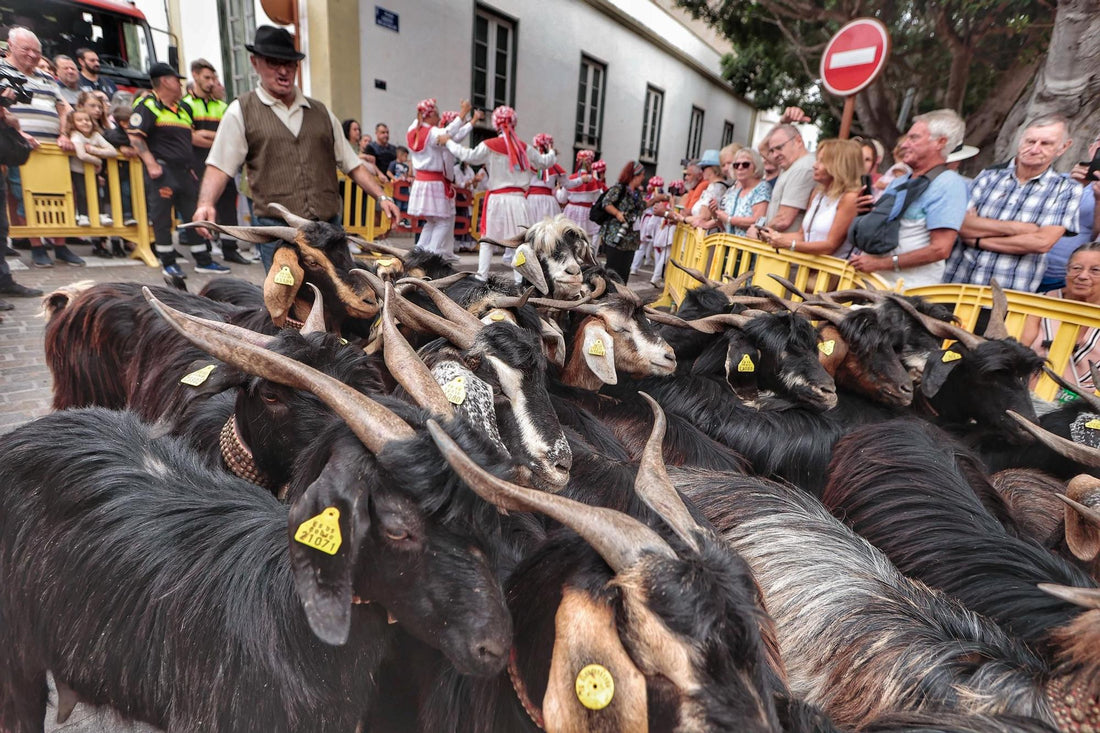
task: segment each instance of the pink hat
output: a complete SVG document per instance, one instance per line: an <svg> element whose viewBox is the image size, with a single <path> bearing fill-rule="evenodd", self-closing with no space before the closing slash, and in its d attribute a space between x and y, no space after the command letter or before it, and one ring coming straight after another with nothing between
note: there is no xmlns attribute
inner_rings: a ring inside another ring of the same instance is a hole
<svg viewBox="0 0 1100 733"><path fill-rule="evenodd" d="M433 112L438 112L437 102L435 98L427 98L420 101L417 106L417 111L422 117L427 116Z"/></svg>
<svg viewBox="0 0 1100 733"><path fill-rule="evenodd" d="M494 129L499 131L506 126L514 129L515 127L517 118L515 110L511 107L502 105L497 107L492 114L492 122Z"/></svg>
<svg viewBox="0 0 1100 733"><path fill-rule="evenodd" d="M592 163L592 172L602 172L606 171L607 165L605 160L601 159L596 161Z"/></svg>
<svg viewBox="0 0 1100 733"><path fill-rule="evenodd" d="M591 150L583 149L577 152L576 158L577 164L591 163L594 158L595 153Z"/></svg>
<svg viewBox="0 0 1100 733"><path fill-rule="evenodd" d="M683 195L685 192L685 183L681 180L676 180L668 183L668 193L675 195Z"/></svg>
<svg viewBox="0 0 1100 733"><path fill-rule="evenodd" d="M445 126L449 124L458 117L458 112L449 110L442 113L439 125L441 126Z"/></svg>
<svg viewBox="0 0 1100 733"><path fill-rule="evenodd" d="M648 182L648 188L662 188L664 185L664 179L658 176L652 176Z"/></svg>
<svg viewBox="0 0 1100 733"><path fill-rule="evenodd" d="M534 136L533 141L534 146L543 152L547 151L553 147L554 141L551 135L544 133L540 133Z"/></svg>

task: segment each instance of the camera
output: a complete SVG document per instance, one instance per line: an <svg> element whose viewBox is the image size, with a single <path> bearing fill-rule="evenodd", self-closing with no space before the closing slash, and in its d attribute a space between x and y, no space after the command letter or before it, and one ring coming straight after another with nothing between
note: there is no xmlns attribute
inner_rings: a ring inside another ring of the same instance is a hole
<svg viewBox="0 0 1100 733"><path fill-rule="evenodd" d="M872 176L865 174L861 176L862 191L861 193L866 196L873 195L873 189Z"/></svg>
<svg viewBox="0 0 1100 733"><path fill-rule="evenodd" d="M1096 180L1095 174L1100 171L1100 147L1097 151L1091 161L1081 161L1080 165L1087 165L1088 169L1086 175L1086 179L1088 182L1092 182Z"/></svg>
<svg viewBox="0 0 1100 733"><path fill-rule="evenodd" d="M8 89L15 90L15 98L0 97L0 107L8 107L15 103L28 104L33 101L33 94L25 89L24 85L28 81L27 77L12 67L0 64L0 94Z"/></svg>
<svg viewBox="0 0 1100 733"><path fill-rule="evenodd" d="M754 225L758 230L764 227L767 221L766 217L760 217L755 221Z"/></svg>

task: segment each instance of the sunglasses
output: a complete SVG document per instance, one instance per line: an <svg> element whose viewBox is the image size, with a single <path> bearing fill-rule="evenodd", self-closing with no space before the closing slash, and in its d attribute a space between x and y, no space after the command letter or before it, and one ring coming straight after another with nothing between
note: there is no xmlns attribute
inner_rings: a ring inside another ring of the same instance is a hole
<svg viewBox="0 0 1100 733"><path fill-rule="evenodd" d="M735 162L731 163L731 167L735 169L750 168L754 165L750 162L746 161L741 161L739 162Z"/></svg>

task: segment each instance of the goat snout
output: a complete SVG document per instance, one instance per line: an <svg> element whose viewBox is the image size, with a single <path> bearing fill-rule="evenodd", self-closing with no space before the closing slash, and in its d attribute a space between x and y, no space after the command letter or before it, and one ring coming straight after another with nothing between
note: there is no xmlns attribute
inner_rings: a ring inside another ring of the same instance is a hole
<svg viewBox="0 0 1100 733"><path fill-rule="evenodd" d="M817 385L810 388L821 405L826 409L831 409L837 405L838 401L838 396L835 385Z"/></svg>
<svg viewBox="0 0 1100 733"><path fill-rule="evenodd" d="M510 636L492 635L471 640L469 651L469 672L476 676L491 676L500 672L506 663L511 643Z"/></svg>

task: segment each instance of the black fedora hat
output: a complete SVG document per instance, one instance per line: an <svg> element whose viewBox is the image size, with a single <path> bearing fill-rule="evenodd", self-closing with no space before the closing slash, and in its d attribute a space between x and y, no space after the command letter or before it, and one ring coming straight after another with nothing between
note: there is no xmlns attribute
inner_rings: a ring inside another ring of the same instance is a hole
<svg viewBox="0 0 1100 733"><path fill-rule="evenodd" d="M285 29L267 25L257 27L254 44L245 44L245 48L251 53L259 56L282 60L300 60L305 58L305 54L301 53L295 48L293 38L289 32Z"/></svg>

